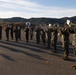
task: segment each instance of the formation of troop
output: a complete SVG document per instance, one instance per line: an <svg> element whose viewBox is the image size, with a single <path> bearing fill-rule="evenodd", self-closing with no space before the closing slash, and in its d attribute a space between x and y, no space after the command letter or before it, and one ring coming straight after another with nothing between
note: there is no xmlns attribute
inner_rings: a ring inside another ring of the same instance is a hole
<svg viewBox="0 0 76 75"><path fill-rule="evenodd" d="M71 27L67 24L64 25L64 27L60 27L58 26L60 25L56 24L53 25L50 24L45 26L38 25L34 27L30 26L25 26L24 30L22 31L25 32L25 33L26 42L28 42L34 38L36 39L36 43L38 44L43 43L44 47L45 45L49 48L52 47L53 48L52 51L54 53L58 52L57 51L57 46L58 38L60 37L61 38L60 41L62 43L62 47L64 50L64 55L63 59L65 60L68 59L69 53L69 40L70 42L69 38L70 34L74 35L72 37L72 43L74 51L74 55L76 56L76 24L73 28L72 30ZM14 38L15 35L15 42L19 42L17 41L21 40L21 30L22 30L21 26L15 25L17 26L10 25L6 25L5 30L6 36L6 40L9 41L9 34L10 34L12 41ZM2 25L0 25L0 41L2 38ZM76 68L76 65L75 66Z"/></svg>

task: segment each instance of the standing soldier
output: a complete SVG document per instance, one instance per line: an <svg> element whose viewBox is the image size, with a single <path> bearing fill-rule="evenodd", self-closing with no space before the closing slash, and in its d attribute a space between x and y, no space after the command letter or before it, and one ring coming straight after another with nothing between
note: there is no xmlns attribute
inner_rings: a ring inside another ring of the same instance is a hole
<svg viewBox="0 0 76 75"><path fill-rule="evenodd" d="M39 26L38 26L36 30L36 34L37 44L39 44L40 40L40 34L41 30Z"/></svg>
<svg viewBox="0 0 76 75"><path fill-rule="evenodd" d="M10 30L11 39L13 40L13 31L14 29L12 24Z"/></svg>
<svg viewBox="0 0 76 75"><path fill-rule="evenodd" d="M76 25L74 28L73 40L72 44L74 49L74 54L76 58ZM72 66L75 67L76 70L76 64ZM76 59L75 60L76 62Z"/></svg>
<svg viewBox="0 0 76 75"><path fill-rule="evenodd" d="M29 40L29 34L30 30L28 25L26 29L25 28L26 36L25 34L26 40L27 43Z"/></svg>
<svg viewBox="0 0 76 75"><path fill-rule="evenodd" d="M51 42L52 40L53 51L52 52L56 53L57 47L56 47L58 35L57 23L56 26L55 24L52 30L53 31L52 34L52 39Z"/></svg>
<svg viewBox="0 0 76 75"><path fill-rule="evenodd" d="M18 42L19 36L19 30L17 25L15 30L14 28L15 35L15 39L16 41L14 42Z"/></svg>
<svg viewBox="0 0 76 75"><path fill-rule="evenodd" d="M63 30L61 30L62 36L63 34L64 46L63 44L64 52L64 57L61 59L67 60L68 59L69 51L69 37L70 33L69 30L69 26L66 24Z"/></svg>
<svg viewBox="0 0 76 75"><path fill-rule="evenodd" d="M45 29L41 29L41 33L42 31L41 35L42 41L45 46L45 42L46 36Z"/></svg>
<svg viewBox="0 0 76 75"><path fill-rule="evenodd" d="M7 25L5 31L6 32L6 36L7 40L5 41L9 41L9 35L10 27L11 26Z"/></svg>
<svg viewBox="0 0 76 75"><path fill-rule="evenodd" d="M21 40L21 27L20 26L18 27L19 31L19 40Z"/></svg>
<svg viewBox="0 0 76 75"><path fill-rule="evenodd" d="M0 23L0 41L2 38L2 25Z"/></svg>
<svg viewBox="0 0 76 75"><path fill-rule="evenodd" d="M50 48L51 40L52 28L51 24L49 24L47 32L47 38L48 48Z"/></svg>
<svg viewBox="0 0 76 75"><path fill-rule="evenodd" d="M32 26L30 29L30 40L34 39L33 38L33 32L34 30Z"/></svg>

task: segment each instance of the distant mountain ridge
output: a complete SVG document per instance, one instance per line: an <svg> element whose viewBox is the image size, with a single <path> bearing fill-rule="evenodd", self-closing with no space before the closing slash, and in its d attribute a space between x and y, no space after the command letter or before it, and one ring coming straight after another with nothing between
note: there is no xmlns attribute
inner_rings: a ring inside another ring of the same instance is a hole
<svg viewBox="0 0 76 75"><path fill-rule="evenodd" d="M36 25L43 24L47 24L52 23L50 24L59 23L61 25L63 25L66 21L68 18L71 22L76 23L76 16L72 16L74 17L68 17L58 18L60 19L56 18L43 18L45 17L41 18L32 18L28 19L19 17L15 17L4 19L0 18L0 22L30 22L32 24Z"/></svg>

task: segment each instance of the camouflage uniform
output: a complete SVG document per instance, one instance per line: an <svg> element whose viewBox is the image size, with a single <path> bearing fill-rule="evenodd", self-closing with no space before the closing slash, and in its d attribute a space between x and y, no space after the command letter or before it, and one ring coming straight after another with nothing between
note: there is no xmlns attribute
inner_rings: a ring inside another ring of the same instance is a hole
<svg viewBox="0 0 76 75"><path fill-rule="evenodd" d="M64 51L64 55L63 59L67 59L69 54L69 38L70 32L69 34L69 29L63 29L65 30L61 30L61 32L63 36L63 41L64 39L63 44Z"/></svg>
<svg viewBox="0 0 76 75"><path fill-rule="evenodd" d="M49 29L48 27L47 34L47 38L48 48L50 48L51 40L52 29Z"/></svg>
<svg viewBox="0 0 76 75"><path fill-rule="evenodd" d="M76 30L75 33L73 35L73 39L72 44L74 48L74 53L76 57Z"/></svg>
<svg viewBox="0 0 76 75"><path fill-rule="evenodd" d="M58 30L56 26L53 30L52 35L52 40L51 38L52 45L54 49L53 48L53 52L56 52L57 48L56 46L57 42L58 32Z"/></svg>
<svg viewBox="0 0 76 75"><path fill-rule="evenodd" d="M46 34L44 29L41 29L41 36L43 44L45 45Z"/></svg>
<svg viewBox="0 0 76 75"><path fill-rule="evenodd" d="M74 54L76 58L76 28L74 31L72 44L74 49ZM72 66L75 68L76 70L76 64ZM76 61L76 60L75 59L75 61Z"/></svg>

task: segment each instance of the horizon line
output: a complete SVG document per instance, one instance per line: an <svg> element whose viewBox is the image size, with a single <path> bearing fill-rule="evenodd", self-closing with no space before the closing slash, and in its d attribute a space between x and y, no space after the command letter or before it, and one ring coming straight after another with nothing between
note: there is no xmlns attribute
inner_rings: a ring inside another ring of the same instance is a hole
<svg viewBox="0 0 76 75"><path fill-rule="evenodd" d="M58 19L65 18L69 18L76 17L76 16L69 16L71 17L67 16L61 17L60 18L54 17L29 17L31 18L20 17L16 16L18 17L15 16L10 17L0 18L1 19L6 19L10 18L8 19L13 18L22 18L26 19L37 18L51 18Z"/></svg>

